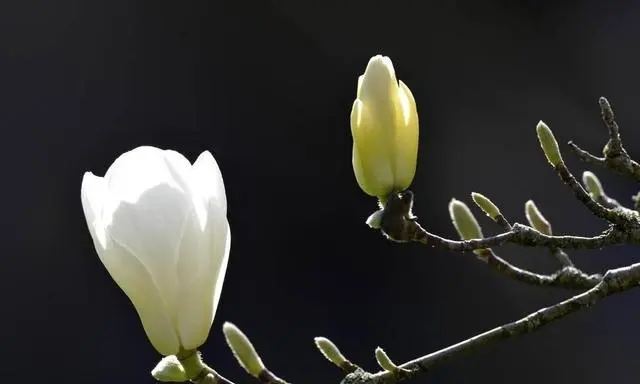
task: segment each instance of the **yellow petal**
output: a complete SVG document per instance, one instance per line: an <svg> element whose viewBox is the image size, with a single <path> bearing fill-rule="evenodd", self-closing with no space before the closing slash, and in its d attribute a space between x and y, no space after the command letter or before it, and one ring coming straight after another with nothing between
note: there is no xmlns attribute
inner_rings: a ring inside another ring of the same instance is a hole
<svg viewBox="0 0 640 384"><path fill-rule="evenodd" d="M357 181L364 192L372 196L387 196L393 189L394 180L392 163L390 161L392 145L393 141L389 139L371 117L369 110L360 100L356 100L353 105L351 116L351 129L354 142L352 161Z"/></svg>
<svg viewBox="0 0 640 384"><path fill-rule="evenodd" d="M399 85L398 100L399 98L395 138L395 142L396 146L395 151L396 158L395 169L395 186L397 190L404 190L409 187L414 177L416 168L419 137L419 122L415 100L409 88L400 80Z"/></svg>

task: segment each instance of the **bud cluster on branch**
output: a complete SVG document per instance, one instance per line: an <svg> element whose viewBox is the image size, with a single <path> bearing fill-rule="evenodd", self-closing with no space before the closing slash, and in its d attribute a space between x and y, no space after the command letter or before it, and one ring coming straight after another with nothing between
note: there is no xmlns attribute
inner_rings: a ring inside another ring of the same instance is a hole
<svg viewBox="0 0 640 384"><path fill-rule="evenodd" d="M415 242L446 251L471 252L476 260L508 278L531 285L556 287L581 291L573 297L445 348L397 365L381 347L376 348L374 355L380 370L372 373L349 360L332 341L325 337L315 337L315 343L321 355L344 372L343 384L391 384L425 373L434 366L496 341L532 332L549 323L591 305L608 296L640 286L640 263L593 274L581 270L566 252L577 249L597 249L620 244L640 244L640 193L632 198L634 206L630 208L607 195L594 172L584 171L580 182L566 166L556 138L548 125L541 121L536 126L536 135L547 162L580 204L603 222L602 232L594 236L554 235L552 224L533 200L524 202L525 224L511 221L489 197L477 192L471 192L471 200L502 232L487 237L471 208L461 200L452 198L448 207L452 223L460 239L449 239L432 233L421 226L413 213L414 195L409 189L415 175L418 152L419 119L416 101L408 86L397 79L392 62L388 57L377 55L370 59L363 75L359 77L350 119L353 142L352 164L356 181L365 193L377 199L378 209L366 218L366 224L379 231L389 240L400 243ZM215 159L207 150L192 164L178 152L150 147L139 147L119 156L102 178L87 172L82 180L81 197L85 217L97 254L110 275L132 302L151 344L163 357L151 373L156 380L167 382L218 383L233 384L204 362L198 349L208 337L222 290L230 249L230 230L226 215L227 205L223 179ZM601 115L610 136L600 158L569 142L572 152L587 164L594 164L640 181L640 165L630 157L624 148L611 106L605 98L599 98ZM223 331L227 343L238 362L249 374L264 384L286 384L268 368L247 336L235 324L224 322ZM541 248L557 261L556 272L548 274L520 268L497 254L495 248L508 243Z"/></svg>

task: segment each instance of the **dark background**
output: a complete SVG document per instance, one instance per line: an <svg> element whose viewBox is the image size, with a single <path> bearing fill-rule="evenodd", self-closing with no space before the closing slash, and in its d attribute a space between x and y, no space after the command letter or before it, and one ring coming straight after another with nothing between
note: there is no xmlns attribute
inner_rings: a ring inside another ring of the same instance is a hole
<svg viewBox="0 0 640 384"><path fill-rule="evenodd" d="M375 371L374 347L380 345L399 363L436 350L569 297L573 292L527 286L502 277L470 255L435 251L418 244L393 245L364 224L376 203L357 187L351 166L351 139L348 119L357 81L370 57L380 52L393 58L398 77L407 83L416 97L421 124L419 166L412 188L417 197L415 212L426 229L455 238L446 207L452 196L470 202L469 192L480 191L493 199L511 221L524 221L523 203L532 197L559 233L595 234L604 227L575 200L546 163L535 136L535 125L541 118L553 128L571 169L579 176L586 167L569 154L565 143L570 139L599 154L607 134L599 119L598 96L607 96L614 106L630 154L639 154L640 2L439 1L309 0L233 1L4 1L0 2L0 126L2 130L2 314L0 322L0 367L2 382L153 383L149 372L160 358L145 337L134 309L97 259L80 206L80 183L84 170L102 175L118 154L143 144L178 150L193 161L203 149L214 153L225 178L233 240L230 263L222 299L208 342L202 348L207 362L238 383L254 382L237 366L222 337L222 321L233 321L249 335L270 369L293 383L338 383L342 374L315 351L313 336L329 336L351 360ZM496 383L636 383L639 357L640 290L610 297L593 308L549 325L535 334L502 342L441 366L414 382L433 383L491 382ZM621 247L602 251L570 252L577 264L591 273L639 260L632 249ZM549 272L556 266L546 251L504 247L499 254L521 266ZM609 194L628 204L637 187L632 181L596 169ZM487 235L501 230L478 214Z"/></svg>

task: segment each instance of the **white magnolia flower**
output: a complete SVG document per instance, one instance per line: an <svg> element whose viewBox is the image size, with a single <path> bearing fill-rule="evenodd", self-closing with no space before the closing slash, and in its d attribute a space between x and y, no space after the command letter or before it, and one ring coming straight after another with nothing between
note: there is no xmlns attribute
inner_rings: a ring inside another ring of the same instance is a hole
<svg viewBox="0 0 640 384"><path fill-rule="evenodd" d="M135 306L145 331L153 346L163 355L175 354L182 348L189 350L198 348L207 338L217 307L227 266L230 243L230 232L226 215L227 207L223 180L217 163L208 151L203 152L193 165L178 152L145 146L136 148L119 156L102 178L86 172L82 180L81 197L85 216L98 256L112 277Z"/></svg>
<svg viewBox="0 0 640 384"><path fill-rule="evenodd" d="M389 194L407 189L413 180L416 168L418 145L418 116L415 100L409 88L401 81L397 80L392 62L388 57L378 55L371 58L363 75L358 78L357 97L353 104L351 115L351 131L353 139L353 148L352 163L358 184L365 193L385 201Z"/></svg>

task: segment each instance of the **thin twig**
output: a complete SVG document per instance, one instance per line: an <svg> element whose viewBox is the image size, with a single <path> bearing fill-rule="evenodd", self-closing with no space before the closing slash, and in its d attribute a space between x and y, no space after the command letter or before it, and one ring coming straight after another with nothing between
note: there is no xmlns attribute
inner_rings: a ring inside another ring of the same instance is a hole
<svg viewBox="0 0 640 384"><path fill-rule="evenodd" d="M213 369L209 367L206 367L209 369L209 373L213 374L218 384L235 384L230 380L221 375Z"/></svg>
<svg viewBox="0 0 640 384"><path fill-rule="evenodd" d="M606 98L602 97L599 100L602 119L609 132L609 140L603 150L604 157L598 157L581 148L576 144L571 141L568 143L574 154L587 164L596 164L630 177L637 181L640 181L640 165L629 156L623 146L619 131L612 108Z"/></svg>
<svg viewBox="0 0 640 384"><path fill-rule="evenodd" d="M401 376L384 371L373 374L360 371L347 375L340 384L391 384L411 378L453 358L470 352L480 347L505 339L533 332L545 325L596 303L607 296L637 287L640 283L640 262L626 267L609 270L597 285L585 292L552 306L544 308L516 321L508 323L458 343L400 365L399 367L409 372Z"/></svg>
<svg viewBox="0 0 640 384"><path fill-rule="evenodd" d="M501 214L500 214L496 217L495 222L501 226L507 231L508 231L512 230L512 226L506 218Z"/></svg>
<svg viewBox="0 0 640 384"><path fill-rule="evenodd" d="M536 273L517 267L495 254L494 250L488 249L483 251L483 255L486 256L486 262L492 267L504 275L515 280L533 285L557 287L572 289L588 289L593 287L599 283L602 279L602 275L599 274L589 275L571 266L567 266L550 275Z"/></svg>
<svg viewBox="0 0 640 384"><path fill-rule="evenodd" d="M600 195L596 196L592 196L597 203L607 208L612 209L618 208L624 210L629 210L629 209L625 207L616 200L610 197L603 192Z"/></svg>
<svg viewBox="0 0 640 384"><path fill-rule="evenodd" d="M265 370L261 371L258 377L261 382L267 384L288 384L286 381L280 378L275 375L270 371L267 369L263 369Z"/></svg>
<svg viewBox="0 0 640 384"><path fill-rule="evenodd" d="M559 263L562 267L574 267L574 264L570 258L562 249L558 248L550 248L550 251L554 257Z"/></svg>
<svg viewBox="0 0 640 384"><path fill-rule="evenodd" d="M622 145L621 136L620 138L619 128L615 119L614 113L608 101L605 97L599 97L599 103L601 110L601 117L608 130L610 138L604 151L605 157L614 157L619 155L628 156Z"/></svg>

